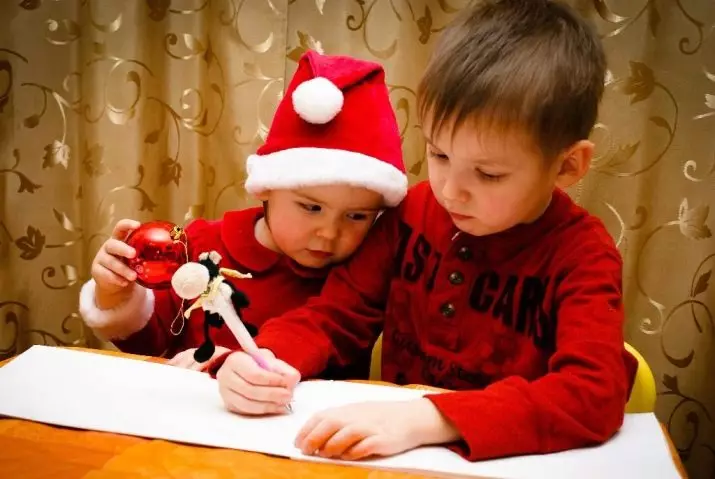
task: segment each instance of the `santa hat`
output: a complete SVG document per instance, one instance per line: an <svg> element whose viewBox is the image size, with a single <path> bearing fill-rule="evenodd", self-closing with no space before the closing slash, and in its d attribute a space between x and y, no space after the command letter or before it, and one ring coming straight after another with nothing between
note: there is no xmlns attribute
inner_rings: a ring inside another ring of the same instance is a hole
<svg viewBox="0 0 715 479"><path fill-rule="evenodd" d="M385 82L384 70L379 64L344 56L328 56L309 51L300 58L297 70L275 114L266 142L247 161L246 191L253 194L270 189L287 189L330 184L346 184L364 187L383 194L387 207L397 205L405 196L408 182L402 158L400 133Z"/></svg>

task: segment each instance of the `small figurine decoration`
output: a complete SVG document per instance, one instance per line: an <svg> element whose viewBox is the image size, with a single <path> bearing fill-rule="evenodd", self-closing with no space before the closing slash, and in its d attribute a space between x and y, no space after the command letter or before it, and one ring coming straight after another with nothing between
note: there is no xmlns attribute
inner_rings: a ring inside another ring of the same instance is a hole
<svg viewBox="0 0 715 479"><path fill-rule="evenodd" d="M136 283L153 290L163 290L171 287L182 300L182 305L170 328L171 334L178 335L183 331L184 318L188 319L194 310L200 308L204 310L204 341L194 354L194 358L199 364L207 361L214 355L215 347L210 335L210 328L221 328L224 322L233 333L242 349L255 358L259 365L265 365L252 338L258 332L254 326L244 324L239 315L241 310L249 306L249 301L245 294L229 282L225 282L225 277L248 279L252 275L225 268L220 268L221 255L215 251L201 253L197 262L189 262L187 238L183 228L168 221L151 221L141 225L127 236L126 242L136 250L136 257L129 259L124 259L125 263L137 273ZM196 300L188 309L184 311L184 301ZM181 325L175 328L176 323Z"/></svg>
<svg viewBox="0 0 715 479"><path fill-rule="evenodd" d="M204 309L204 343L194 352L194 358L199 364L208 361L216 350L209 333L211 327L220 328L224 322L234 335L242 349L250 355L263 367L265 363L260 356L251 334L240 318L239 311L249 305L249 301L243 292L230 283L225 281L225 276L241 279L247 279L252 278L251 274L246 274L230 269L218 267L222 257L217 251L200 253L199 262L188 262L182 265L176 270L171 279L171 285L178 296L185 300L195 300L193 304L185 311L184 316L188 319L193 310L200 308Z"/></svg>
<svg viewBox="0 0 715 479"><path fill-rule="evenodd" d="M137 283L149 289L162 290L170 287L173 274L178 270L180 266L188 262L188 253L186 235L182 228L172 223L164 221L154 221L143 224L129 234L125 242L136 250L136 257L129 259L125 259L125 263L137 273Z"/></svg>

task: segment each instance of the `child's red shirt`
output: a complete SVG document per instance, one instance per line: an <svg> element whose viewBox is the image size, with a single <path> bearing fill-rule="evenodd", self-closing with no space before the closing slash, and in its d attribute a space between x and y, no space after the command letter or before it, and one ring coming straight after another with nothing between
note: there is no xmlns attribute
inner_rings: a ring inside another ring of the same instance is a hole
<svg viewBox="0 0 715 479"><path fill-rule="evenodd" d="M200 254L214 250L222 255L220 266L252 274L252 279L225 278L244 292L251 304L239 313L250 330L258 330L265 321L304 304L309 297L319 294L329 269L318 270L301 267L287 257L266 248L255 239L254 229L256 222L264 215L261 207L227 212L221 220L209 221L201 219L193 221L185 228L190 260L197 261ZM200 346L204 340L203 331L203 310L195 310L181 329L182 319L180 312L181 300L171 289L151 291L138 286L132 299L115 311L99 311L94 303L94 284L91 280L83 289L80 302L85 321L102 338L110 341L122 351L136 354L171 357L184 350ZM225 326L219 329L211 328L211 335L215 345L235 349L238 345L230 330ZM366 377L369 365L369 357L365 357L352 369L325 372L326 377L343 377L347 374ZM191 303L185 302L184 311Z"/></svg>
<svg viewBox="0 0 715 479"><path fill-rule="evenodd" d="M418 383L457 391L426 396L457 428L465 440L453 447L471 460L519 454L551 452L599 443L611 437L620 427L637 362L624 350L621 257L604 225L557 190L546 212L537 221L486 237L474 237L459 231L435 198L428 184L424 183L412 188L401 206L384 214L352 260L332 271L320 296L310 300L305 306L265 323L256 342L299 370L304 378L319 375L326 367L349 364L370 348L384 325L382 379L399 384Z"/></svg>

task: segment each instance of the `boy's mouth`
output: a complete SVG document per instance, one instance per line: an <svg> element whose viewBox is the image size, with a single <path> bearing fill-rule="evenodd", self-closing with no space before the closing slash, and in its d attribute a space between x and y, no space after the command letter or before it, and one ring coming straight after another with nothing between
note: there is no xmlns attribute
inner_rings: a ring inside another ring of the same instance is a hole
<svg viewBox="0 0 715 479"><path fill-rule="evenodd" d="M333 254L329 252L318 250L312 250L308 249L307 252L312 256L319 259L327 259L333 256Z"/></svg>
<svg viewBox="0 0 715 479"><path fill-rule="evenodd" d="M452 218L453 220L460 221L465 221L473 218L470 216L449 212L449 214Z"/></svg>

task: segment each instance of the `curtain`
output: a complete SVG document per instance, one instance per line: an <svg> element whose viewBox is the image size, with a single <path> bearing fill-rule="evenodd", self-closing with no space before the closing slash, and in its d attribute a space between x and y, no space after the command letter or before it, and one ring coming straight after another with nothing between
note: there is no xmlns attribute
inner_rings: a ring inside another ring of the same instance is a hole
<svg viewBox="0 0 715 479"><path fill-rule="evenodd" d="M309 48L328 53L348 54L384 63L402 134L411 183L425 178L424 144L415 113L415 89L437 35L467 0L51 0L13 0L0 3L0 358L17 354L33 344L106 346L95 341L77 314L79 288L88 278L92 258L118 218L163 219L179 223L195 217L218 218L226 211L255 204L242 190L245 157L263 142L274 110L302 52ZM609 73L599 123L593 134L598 153L588 177L568 193L605 222L624 256L624 283L627 314L626 339L645 357L654 373L658 389L657 414L671 435L693 477L712 477L715 470L715 387L712 380L715 358L715 243L710 208L715 202L715 4L708 0L571 0L571 4L596 24L608 53Z"/></svg>

